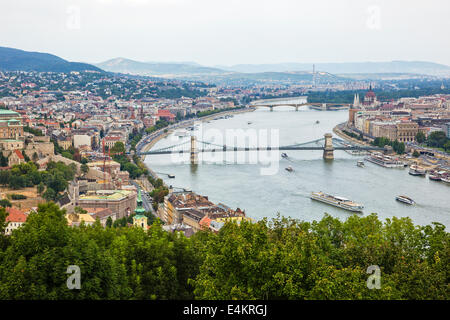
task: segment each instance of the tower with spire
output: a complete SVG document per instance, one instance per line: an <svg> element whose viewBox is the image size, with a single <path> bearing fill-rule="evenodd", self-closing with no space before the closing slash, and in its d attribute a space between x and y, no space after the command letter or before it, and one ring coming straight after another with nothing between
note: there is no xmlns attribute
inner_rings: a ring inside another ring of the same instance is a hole
<svg viewBox="0 0 450 320"><path fill-rule="evenodd" d="M358 109L360 104L359 94L357 93L356 92L354 96L353 109Z"/></svg>
<svg viewBox="0 0 450 320"><path fill-rule="evenodd" d="M143 203L141 194L141 190L138 186L138 190L137 205L135 211L136 215L142 215L146 212L144 208L143 207Z"/></svg>

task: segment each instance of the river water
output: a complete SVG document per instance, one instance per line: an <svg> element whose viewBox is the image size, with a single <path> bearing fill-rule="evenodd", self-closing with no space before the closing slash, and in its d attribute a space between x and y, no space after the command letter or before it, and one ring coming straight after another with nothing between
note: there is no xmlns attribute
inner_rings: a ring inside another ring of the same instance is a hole
<svg viewBox="0 0 450 320"><path fill-rule="evenodd" d="M156 172L173 174L176 178L170 179L165 175L159 175L168 185L188 189L205 196L215 203L223 203L231 207L244 209L248 217L258 220L264 217L274 217L279 214L306 221L320 220L325 212L344 220L353 213L312 200L308 197L312 191L320 191L349 198L365 206L362 216L375 212L383 220L392 216L403 217L409 216L416 224L424 225L433 222L440 222L448 228L450 224L450 186L443 183L409 175L407 169L384 168L366 161L365 168L356 167L356 162L365 156L352 156L344 151L334 151L335 160L326 162L322 158L322 151L285 151L288 155L288 159L282 159L279 151L273 151L274 161L269 165L257 151L249 153L239 152L227 152L226 159L223 153L199 153L199 165L192 166L187 162L189 155L185 155L184 162L177 161L179 156L167 155L152 155L146 157L145 163ZM258 135L265 133L279 135L279 145L290 145L322 138L325 133L330 132L336 124L346 121L349 111L316 111L304 107L296 111L289 107L277 107L271 113L268 108L260 108L253 112L240 114L228 119L221 119L203 123L198 131L193 131L198 140L223 144L220 140L220 133L227 138L231 129L243 129ZM172 134L157 142L153 150L187 141L189 137L180 138ZM395 201L395 196L400 194L409 196L417 202L416 206L409 206ZM246 145L236 142L238 146L255 146L247 140ZM295 171L289 172L284 169L290 165ZM251 160L254 155L259 161ZM227 140L223 140L227 145L231 145Z"/></svg>

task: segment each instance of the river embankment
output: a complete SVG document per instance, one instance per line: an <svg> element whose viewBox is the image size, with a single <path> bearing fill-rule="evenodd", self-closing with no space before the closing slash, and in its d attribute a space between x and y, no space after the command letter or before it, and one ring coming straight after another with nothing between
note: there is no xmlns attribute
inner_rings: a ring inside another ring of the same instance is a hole
<svg viewBox="0 0 450 320"><path fill-rule="evenodd" d="M415 164L425 168L427 170L432 170L440 167L439 160L434 160L435 164L432 160L424 158L412 158L405 154L401 154L403 155L398 155L399 158L409 164ZM345 122L337 125L333 128L333 131L336 135L345 140L360 145L371 146L370 144L364 141L359 140L349 136L343 132L343 127L345 126ZM438 159L442 159L446 161L450 160L448 157L443 156L439 156Z"/></svg>
<svg viewBox="0 0 450 320"><path fill-rule="evenodd" d="M140 150L143 152L150 150L157 142L171 134L175 129L183 129L188 127L192 125L197 121L205 122L213 119L219 116L233 115L242 113L251 112L255 111L255 108L242 108L244 109L230 110L215 113L210 115L199 118L187 120L166 127L154 132L148 136L144 137L138 144L139 146L144 139L148 139L144 145L140 146ZM157 178L156 174L148 165L147 167L149 171L153 177ZM142 154L141 159L144 163L145 157L146 156Z"/></svg>

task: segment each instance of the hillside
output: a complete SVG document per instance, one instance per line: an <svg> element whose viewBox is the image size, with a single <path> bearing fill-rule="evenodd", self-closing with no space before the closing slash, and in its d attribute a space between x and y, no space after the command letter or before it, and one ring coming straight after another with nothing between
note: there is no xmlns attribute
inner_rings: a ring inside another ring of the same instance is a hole
<svg viewBox="0 0 450 320"><path fill-rule="evenodd" d="M360 73L407 73L433 75L450 75L450 66L431 62L415 61L393 61L389 62L362 62L340 63L316 63L314 69L335 74ZM277 64L242 64L230 66L217 66L225 70L236 72L250 73L267 72L274 72L297 71L312 70L312 63L281 63Z"/></svg>
<svg viewBox="0 0 450 320"><path fill-rule="evenodd" d="M94 65L106 71L129 74L144 75L174 75L199 74L222 74L227 72L220 69L207 67L192 63L170 63L148 62L143 62L122 58L117 58L99 63Z"/></svg>
<svg viewBox="0 0 450 320"><path fill-rule="evenodd" d="M36 52L30 52L12 48L0 47L0 70L7 71L27 71L52 72L86 71L86 70L102 72L104 71L99 68L89 64L77 62L70 62L52 54Z"/></svg>

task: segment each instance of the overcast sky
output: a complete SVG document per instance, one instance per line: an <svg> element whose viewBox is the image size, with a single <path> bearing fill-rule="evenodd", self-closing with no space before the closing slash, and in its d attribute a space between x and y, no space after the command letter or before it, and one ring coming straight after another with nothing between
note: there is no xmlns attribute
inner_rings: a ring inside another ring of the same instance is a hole
<svg viewBox="0 0 450 320"><path fill-rule="evenodd" d="M207 65L228 65L246 63L304 62L309 63L334 62L410 60L430 61L450 65L450 0L444 0L274 0L12 0L0 0L0 45L33 51L48 52L72 61L98 62L117 57L124 57L141 61L192 61Z"/></svg>

